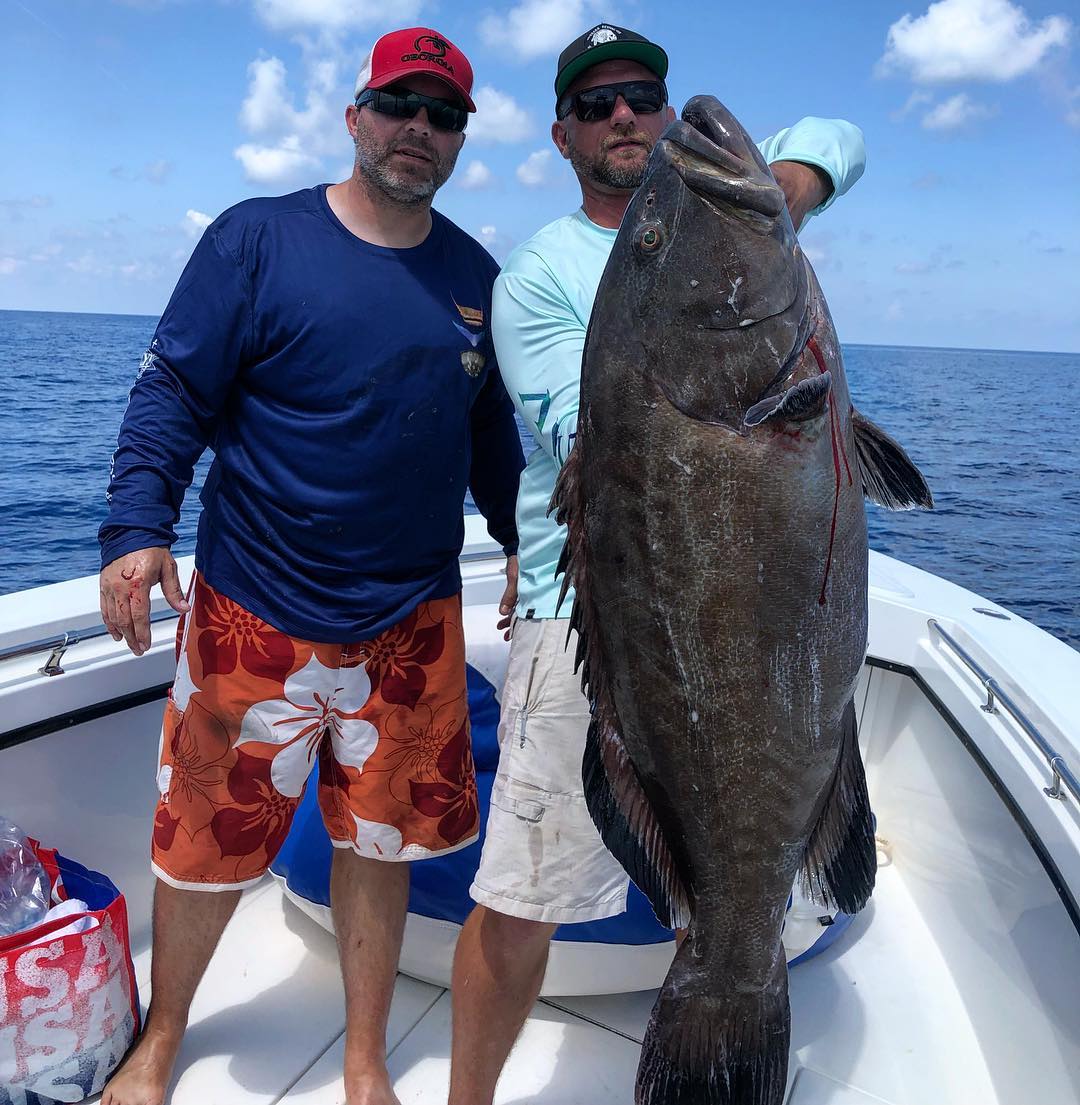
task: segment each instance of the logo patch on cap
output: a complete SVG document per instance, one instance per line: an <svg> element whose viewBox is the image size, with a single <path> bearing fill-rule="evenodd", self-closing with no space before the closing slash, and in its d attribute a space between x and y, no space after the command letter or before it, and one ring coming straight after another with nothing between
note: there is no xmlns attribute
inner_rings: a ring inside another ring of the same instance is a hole
<svg viewBox="0 0 1080 1105"><path fill-rule="evenodd" d="M587 42L590 48L606 43L619 40L618 32L610 26L601 24L595 28L589 33Z"/></svg>
<svg viewBox="0 0 1080 1105"><path fill-rule="evenodd" d="M454 73L454 66L445 60L445 55L449 47L448 43L439 37L431 35L425 35L417 38L414 42L414 53L406 53L401 56L401 62L425 61L434 63L447 70L450 75Z"/></svg>

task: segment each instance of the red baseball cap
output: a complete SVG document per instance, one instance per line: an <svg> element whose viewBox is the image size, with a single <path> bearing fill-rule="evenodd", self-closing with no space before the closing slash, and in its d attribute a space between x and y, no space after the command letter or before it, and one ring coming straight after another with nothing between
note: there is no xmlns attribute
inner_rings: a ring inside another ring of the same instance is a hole
<svg viewBox="0 0 1080 1105"><path fill-rule="evenodd" d="M357 77L354 94L358 96L365 88L381 89L405 77L421 73L439 78L460 96L469 112L476 112L476 107L470 95L473 81L472 67L465 55L442 35L430 28L416 27L389 32L378 39L363 64Z"/></svg>

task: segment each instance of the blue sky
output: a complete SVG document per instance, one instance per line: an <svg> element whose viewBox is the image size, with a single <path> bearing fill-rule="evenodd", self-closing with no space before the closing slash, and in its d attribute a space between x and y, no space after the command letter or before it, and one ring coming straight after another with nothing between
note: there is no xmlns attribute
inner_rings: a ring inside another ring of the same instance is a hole
<svg viewBox="0 0 1080 1105"><path fill-rule="evenodd" d="M411 23L433 26L470 54L480 107L454 177L439 194L437 206L502 258L513 244L580 203L576 184L549 139L555 56L570 39L602 19L633 27L664 44L673 62L668 84L676 104L701 91L718 95L759 139L806 114L846 117L864 128L869 154L864 180L802 234L845 342L1080 351L1080 9L1075 1L917 0L719 5L682 1L529 0L507 4L369 0L0 0L0 308L159 314L202 226L226 207L250 195L281 193L348 174L352 150L342 117L362 55L379 32Z"/></svg>

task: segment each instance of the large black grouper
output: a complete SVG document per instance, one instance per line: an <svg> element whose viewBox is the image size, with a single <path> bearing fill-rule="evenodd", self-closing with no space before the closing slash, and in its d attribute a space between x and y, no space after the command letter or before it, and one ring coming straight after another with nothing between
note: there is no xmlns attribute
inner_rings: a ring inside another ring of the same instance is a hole
<svg viewBox="0 0 1080 1105"><path fill-rule="evenodd" d="M868 550L863 494L894 509L933 504L926 484L901 447L852 408L833 322L813 272L797 242L781 190L739 122L713 97L696 97L664 132L623 221L597 294L584 353L577 439L556 487L552 506L569 526L563 566L577 593L572 617L593 714L583 766L588 805L604 839L666 924L689 928L657 1000L643 1045L636 1092L638 1105L780 1105L785 1090L790 1030L786 964L781 935L788 895L801 869L815 896L849 913L863 908L875 884L874 838L852 698L866 649Z"/></svg>

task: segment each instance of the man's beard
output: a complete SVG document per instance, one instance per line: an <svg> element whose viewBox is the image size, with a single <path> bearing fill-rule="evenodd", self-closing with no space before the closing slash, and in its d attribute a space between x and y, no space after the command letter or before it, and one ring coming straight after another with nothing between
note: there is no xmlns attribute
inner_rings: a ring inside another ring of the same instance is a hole
<svg viewBox="0 0 1080 1105"><path fill-rule="evenodd" d="M647 163L613 161L608 159L608 151L613 144L631 139L642 143L650 151L654 143L650 135L642 130L629 132L614 134L605 140L601 148L595 156L589 157L576 148L572 139L568 138L569 151L571 164L578 175L594 183L621 190L631 190L637 188L643 180Z"/></svg>
<svg viewBox="0 0 1080 1105"><path fill-rule="evenodd" d="M356 164L365 180L396 205L410 207L429 203L436 192L449 178L456 163L457 150L443 158L429 140L418 134L398 139L385 146L381 145L376 137L362 126L358 126L355 138ZM419 150L432 159L430 176L426 178L415 177L394 167L390 160L396 150L403 149Z"/></svg>

